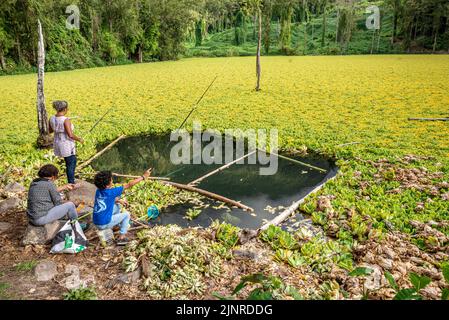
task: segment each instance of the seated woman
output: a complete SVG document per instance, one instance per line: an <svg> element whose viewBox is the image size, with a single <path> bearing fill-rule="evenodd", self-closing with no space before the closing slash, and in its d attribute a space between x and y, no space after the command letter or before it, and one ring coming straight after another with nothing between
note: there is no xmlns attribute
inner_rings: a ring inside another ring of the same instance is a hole
<svg viewBox="0 0 449 320"><path fill-rule="evenodd" d="M27 214L31 224L37 226L42 226L61 219L67 216L71 220L76 220L78 217L75 204L71 202L62 203L60 192L74 190L74 185L67 185L58 189L54 182L58 179L59 173L58 169L52 165L45 165L39 170L38 174L39 178L34 180L31 184L28 195L28 203Z"/></svg>

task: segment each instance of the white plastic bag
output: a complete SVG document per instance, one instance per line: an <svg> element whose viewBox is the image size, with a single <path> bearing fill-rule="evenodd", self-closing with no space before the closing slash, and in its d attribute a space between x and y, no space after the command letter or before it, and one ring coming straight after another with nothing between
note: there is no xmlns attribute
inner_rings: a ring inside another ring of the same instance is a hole
<svg viewBox="0 0 449 320"><path fill-rule="evenodd" d="M87 248L88 244L87 238L84 234L80 225L77 221L73 223L69 220L61 229L54 238L52 242L52 248L50 252L54 254L63 253L73 254L78 253L83 251Z"/></svg>

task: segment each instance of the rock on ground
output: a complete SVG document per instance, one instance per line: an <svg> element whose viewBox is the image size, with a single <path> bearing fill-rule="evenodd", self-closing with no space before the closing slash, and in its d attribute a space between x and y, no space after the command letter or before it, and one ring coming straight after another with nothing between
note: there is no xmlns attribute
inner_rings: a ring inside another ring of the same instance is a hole
<svg viewBox="0 0 449 320"><path fill-rule="evenodd" d="M4 222L0 222L0 233L2 233L8 231L11 227L12 225L9 223Z"/></svg>
<svg viewBox="0 0 449 320"><path fill-rule="evenodd" d="M37 227L29 224L25 232L24 237L22 241L22 245L26 246L27 245L42 245L46 244L54 238L59 230L63 227L66 222L64 221L56 221L52 223L42 226Z"/></svg>
<svg viewBox="0 0 449 320"><path fill-rule="evenodd" d="M256 261L256 262L261 260L261 256L262 256L260 252L253 250L254 251L248 250L234 250L233 253L234 257L242 259L246 259Z"/></svg>
<svg viewBox="0 0 449 320"><path fill-rule="evenodd" d="M26 191L25 187L18 183L14 182L11 183L5 186L4 190L5 192L14 193L21 193Z"/></svg>
<svg viewBox="0 0 449 320"><path fill-rule="evenodd" d="M69 290L71 290L88 287L89 284L95 284L95 279L93 275L88 275L85 277L81 278L80 271L79 267L75 265L67 265L65 269L65 274L70 274L66 279L65 277L64 287Z"/></svg>
<svg viewBox="0 0 449 320"><path fill-rule="evenodd" d="M37 281L44 282L52 280L57 274L57 266L55 262L48 260L44 260L46 261L41 261L35 268L35 275L37 279Z"/></svg>
<svg viewBox="0 0 449 320"><path fill-rule="evenodd" d="M66 194L67 199L72 202L77 203L83 203L87 206L93 207L94 206L95 194L97 189L96 186L90 183L83 181L77 181L77 184L80 184L80 187L74 190L70 191Z"/></svg>
<svg viewBox="0 0 449 320"><path fill-rule="evenodd" d="M13 197L0 202L0 213L4 213L9 211L17 209L20 207L21 203L20 199Z"/></svg>

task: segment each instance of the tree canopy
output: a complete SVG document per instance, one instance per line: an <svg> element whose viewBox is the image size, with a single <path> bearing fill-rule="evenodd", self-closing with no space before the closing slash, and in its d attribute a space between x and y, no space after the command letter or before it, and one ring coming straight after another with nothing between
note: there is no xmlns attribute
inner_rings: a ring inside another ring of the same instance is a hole
<svg viewBox="0 0 449 320"><path fill-rule="evenodd" d="M276 46L284 54L296 54L291 45L296 23L303 25L303 35L299 36L304 44L303 54L308 54L307 45L310 38L318 37L323 46L332 41L344 49L351 40L353 32L359 26L355 15L364 13L369 4L380 6L383 19L389 19L392 26L391 45L399 44L404 51L410 51L418 45L433 51L449 49L449 3L445 0L383 0L377 1L357 0L59 0L5 0L0 3L0 72L10 70L28 70L36 66L37 50L37 18L42 21L48 58L47 70L60 70L120 63L178 59L185 51L186 43L190 41L199 47L208 35L232 30L233 44L242 47L250 37L249 26L253 26L253 40L256 39L256 20L259 8L262 16L262 40L265 54ZM71 30L65 27L68 14L65 8L74 4L80 8L80 30ZM311 19L321 20L320 35L310 23ZM335 20L336 30L330 30L327 25L331 17Z"/></svg>

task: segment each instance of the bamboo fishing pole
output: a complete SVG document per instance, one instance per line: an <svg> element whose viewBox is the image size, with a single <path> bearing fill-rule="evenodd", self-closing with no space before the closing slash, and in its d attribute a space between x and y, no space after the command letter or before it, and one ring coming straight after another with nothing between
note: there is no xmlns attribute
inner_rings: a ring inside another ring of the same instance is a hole
<svg viewBox="0 0 449 320"><path fill-rule="evenodd" d="M327 170L311 165L301 161L284 156L277 153L271 152L261 149L258 148L258 150L266 153L269 153L280 158L297 164L325 173L327 173Z"/></svg>
<svg viewBox="0 0 449 320"><path fill-rule="evenodd" d="M114 106L112 107L105 112L100 119L98 119L88 132L85 136L85 137L89 136L102 120L113 110Z"/></svg>

